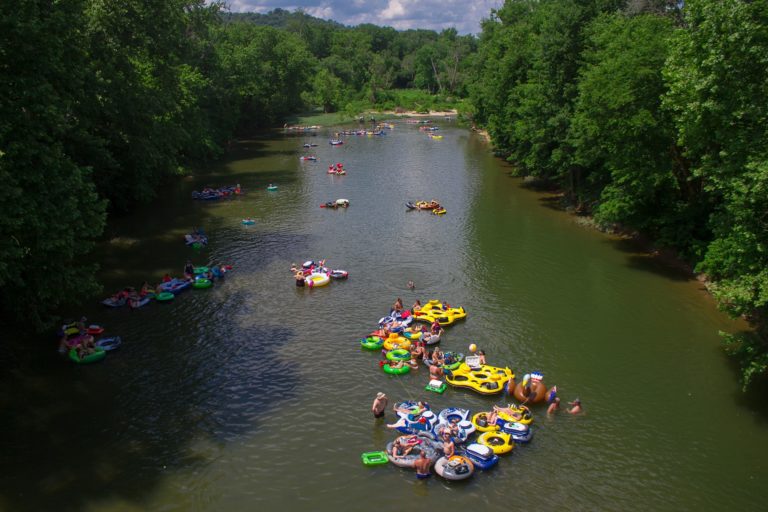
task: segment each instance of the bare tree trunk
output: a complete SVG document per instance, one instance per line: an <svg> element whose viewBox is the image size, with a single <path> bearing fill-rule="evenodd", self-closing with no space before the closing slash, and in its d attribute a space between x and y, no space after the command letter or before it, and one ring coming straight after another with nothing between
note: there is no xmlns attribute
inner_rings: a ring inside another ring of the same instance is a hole
<svg viewBox="0 0 768 512"><path fill-rule="evenodd" d="M453 65L449 72L449 92L455 93L458 80L459 55L458 51L454 50L453 57Z"/></svg>
<svg viewBox="0 0 768 512"><path fill-rule="evenodd" d="M438 86L438 92L442 92L443 88L440 79L439 73L433 57L430 57L430 59L433 70Z"/></svg>

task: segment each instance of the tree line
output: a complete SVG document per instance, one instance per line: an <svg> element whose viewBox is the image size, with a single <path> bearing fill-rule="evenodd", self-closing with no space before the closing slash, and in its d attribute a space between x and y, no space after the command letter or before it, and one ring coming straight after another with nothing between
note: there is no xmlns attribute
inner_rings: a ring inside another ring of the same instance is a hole
<svg viewBox="0 0 768 512"><path fill-rule="evenodd" d="M311 84L304 97L308 104L319 105L327 112L343 110L355 113L361 108L371 106L386 109L393 107L400 98L394 91L406 89L425 91L431 95L459 98L467 96L467 86L471 79L469 72L472 56L477 50L477 38L472 35L460 35L452 28L438 32L420 29L398 31L393 28L366 24L347 27L336 22L317 19L300 11L290 12L279 8L267 13L226 13L224 19L231 23L241 22L278 28L298 36L312 54L317 65Z"/></svg>
<svg viewBox="0 0 768 512"><path fill-rule="evenodd" d="M516 165L518 172L557 184L577 210L591 213L600 225L631 227L652 237L659 245L674 249L698 271L706 274L719 305L731 315L746 317L756 329L754 335L726 336L727 349L740 361L744 387L768 372L768 89L768 2L764 0L508 0L483 23L470 95L475 122L488 128L497 153Z"/></svg>
<svg viewBox="0 0 768 512"><path fill-rule="evenodd" d="M87 256L104 230L107 215L129 212L134 205L152 199L166 180L183 173L186 165L219 157L230 140L241 133L278 124L288 115L316 105L332 111L356 102L379 102L393 87L422 88L447 94L461 93L465 85L459 70L464 54L473 50L474 37L421 30L404 33L371 25L348 27L285 11L243 18L223 12L223 3L200 0L72 0L65 2L22 0L4 6L0 24L0 247L0 310L5 318L14 318L35 329L49 328L56 309L99 291Z"/></svg>

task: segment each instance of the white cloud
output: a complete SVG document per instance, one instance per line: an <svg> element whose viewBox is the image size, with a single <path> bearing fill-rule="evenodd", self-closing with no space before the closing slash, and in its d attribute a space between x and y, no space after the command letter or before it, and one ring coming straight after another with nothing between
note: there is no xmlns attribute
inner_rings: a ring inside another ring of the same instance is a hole
<svg viewBox="0 0 768 512"><path fill-rule="evenodd" d="M503 4L503 0L380 0L373 1L357 0L285 0L229 0L228 4L231 12L267 12L276 8L280 8L291 11L301 9L310 15L324 19L331 19L345 25L357 25L363 23L369 23L382 26L391 26L399 30L420 28L439 31L453 26L460 34L479 33L481 19L489 17L491 10L498 8Z"/></svg>
<svg viewBox="0 0 768 512"><path fill-rule="evenodd" d="M380 15L384 20L388 20L399 19L405 15L405 10L403 6L399 0L389 0L387 8L381 11Z"/></svg>

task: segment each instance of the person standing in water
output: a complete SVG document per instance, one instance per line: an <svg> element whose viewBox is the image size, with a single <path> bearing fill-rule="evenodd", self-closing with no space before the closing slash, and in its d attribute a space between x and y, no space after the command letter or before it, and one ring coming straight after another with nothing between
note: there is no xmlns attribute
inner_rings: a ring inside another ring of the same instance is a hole
<svg viewBox="0 0 768 512"><path fill-rule="evenodd" d="M430 469L432 461L426 457L425 451L420 449L419 456L414 463L414 468L416 471L416 479L424 479L430 477L431 475Z"/></svg>
<svg viewBox="0 0 768 512"><path fill-rule="evenodd" d="M372 412L375 418L383 418L385 414L385 410L388 404L388 399L384 392L379 392L373 402L372 407Z"/></svg>

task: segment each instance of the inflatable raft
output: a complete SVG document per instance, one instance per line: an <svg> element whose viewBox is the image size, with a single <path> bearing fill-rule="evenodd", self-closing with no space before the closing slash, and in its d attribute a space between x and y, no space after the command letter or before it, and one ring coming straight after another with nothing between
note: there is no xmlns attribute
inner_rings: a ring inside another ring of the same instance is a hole
<svg viewBox="0 0 768 512"><path fill-rule="evenodd" d="M463 480L472 476L474 472L474 465L470 459L464 456L459 455L455 455L449 458L442 457L437 460L435 464L435 472L440 476L448 480Z"/></svg>

